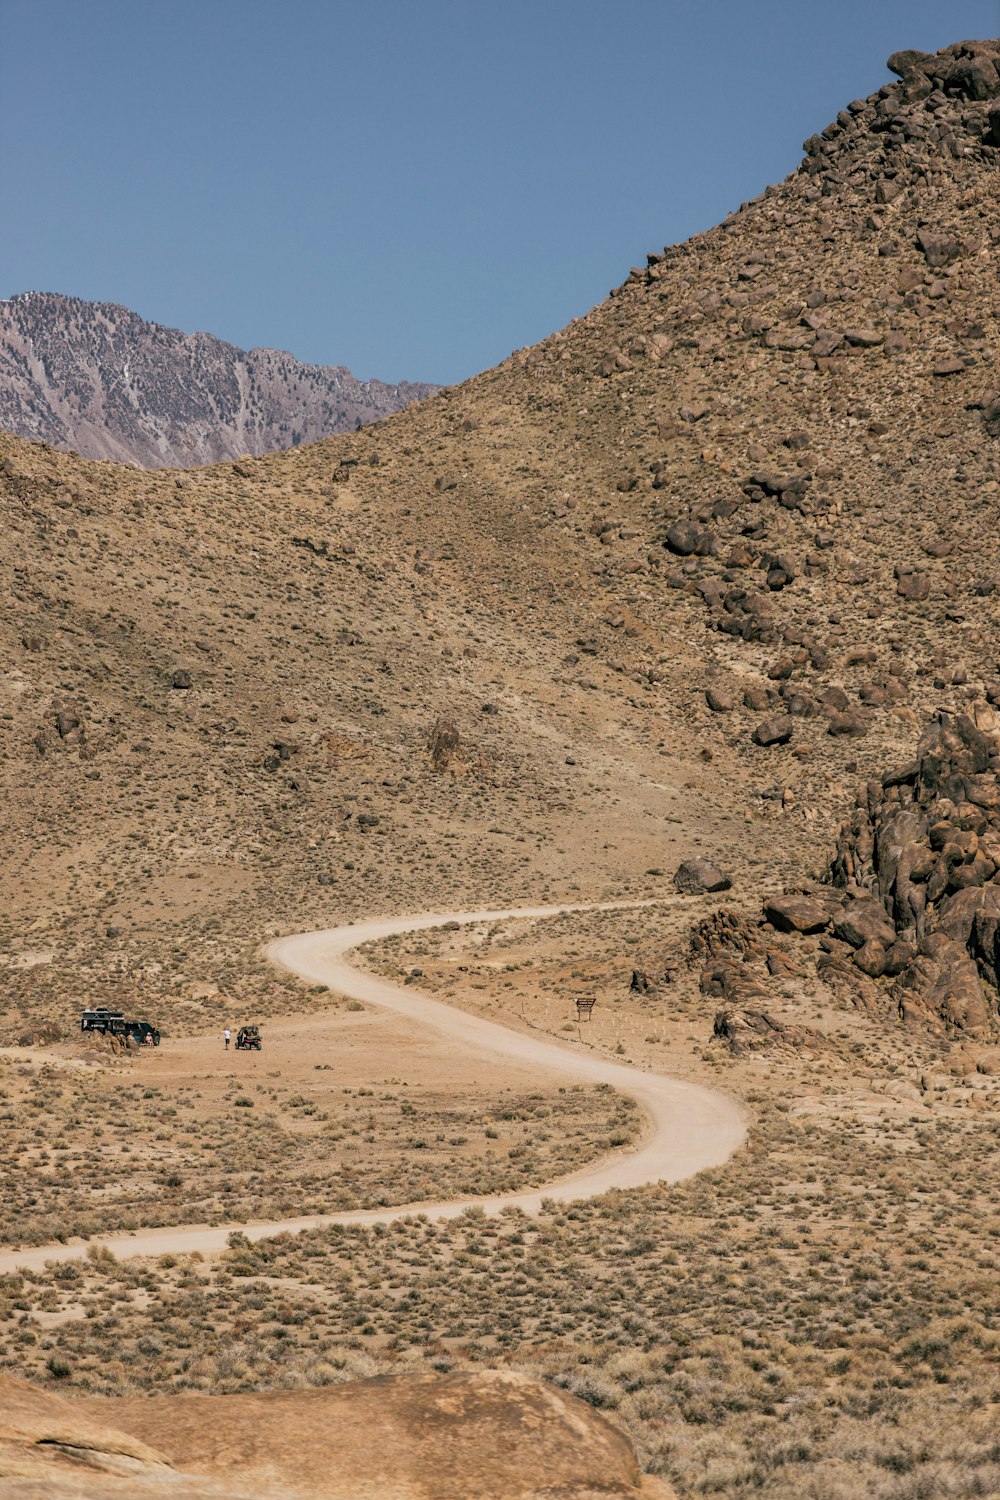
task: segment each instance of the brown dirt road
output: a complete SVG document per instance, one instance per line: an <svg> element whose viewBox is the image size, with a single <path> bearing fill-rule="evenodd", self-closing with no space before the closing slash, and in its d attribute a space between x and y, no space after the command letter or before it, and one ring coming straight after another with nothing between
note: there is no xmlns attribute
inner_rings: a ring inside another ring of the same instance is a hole
<svg viewBox="0 0 1000 1500"><path fill-rule="evenodd" d="M589 1083L608 1083L635 1098L650 1123L638 1148L620 1151L546 1186L500 1195L418 1203L273 1221L169 1227L0 1253L0 1274L85 1257L91 1244L106 1247L118 1257L221 1252L235 1229L252 1240L333 1224L377 1224L420 1213L432 1218L455 1218L474 1206L492 1215L510 1207L537 1213L544 1199L570 1203L612 1190L678 1181L724 1162L745 1140L745 1115L736 1100L698 1085L647 1072L502 1026L355 967L347 955L363 944L452 922L467 924L542 917L580 908L550 906L509 910L438 913L373 920L275 940L265 950L271 961L308 981L393 1012L445 1036L449 1044L494 1062L498 1059L549 1071ZM594 909L610 910L635 903L608 903Z"/></svg>

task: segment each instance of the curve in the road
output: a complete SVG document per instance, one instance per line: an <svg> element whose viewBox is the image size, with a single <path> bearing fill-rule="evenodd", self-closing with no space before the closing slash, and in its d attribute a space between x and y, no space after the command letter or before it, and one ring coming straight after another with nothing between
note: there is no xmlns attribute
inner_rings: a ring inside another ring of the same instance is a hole
<svg viewBox="0 0 1000 1500"><path fill-rule="evenodd" d="M265 950L271 961L312 983L320 983L351 998L395 1011L444 1034L450 1042L493 1058L502 1056L591 1083L608 1083L639 1101L650 1123L637 1149L618 1151L550 1185L506 1194L342 1212L284 1220L161 1228L0 1253L0 1275L19 1268L40 1269L48 1262L86 1257L90 1245L106 1247L118 1257L221 1252L235 1229L252 1240L329 1225L384 1223L421 1213L433 1218L457 1217L473 1206L493 1215L508 1207L536 1213L545 1200L570 1203L616 1189L675 1182L725 1162L742 1143L747 1133L743 1111L733 1098L704 1087L625 1065L483 1019L351 965L346 954L368 942L455 922L465 924L550 916L584 907L549 907L433 914L370 921L276 940ZM625 903L609 903L592 910L620 909Z"/></svg>

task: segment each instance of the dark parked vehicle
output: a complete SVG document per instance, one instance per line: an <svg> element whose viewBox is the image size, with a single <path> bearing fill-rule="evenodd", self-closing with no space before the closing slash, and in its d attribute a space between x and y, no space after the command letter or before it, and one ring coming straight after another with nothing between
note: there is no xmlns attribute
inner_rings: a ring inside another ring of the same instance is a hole
<svg viewBox="0 0 1000 1500"><path fill-rule="evenodd" d="M127 1035L139 1045L150 1044L157 1047L160 1043L160 1031L148 1021L129 1021L126 1023L127 1029Z"/></svg>
<svg viewBox="0 0 1000 1500"><path fill-rule="evenodd" d="M263 1048L258 1025L248 1025L240 1028L237 1034L235 1045L236 1050L255 1050L259 1051Z"/></svg>
<svg viewBox="0 0 1000 1500"><path fill-rule="evenodd" d="M112 1035L127 1043L133 1042L141 1046L151 1041L153 1046L158 1046L160 1042L160 1031L148 1021L127 1019L123 1012L113 1010L107 1007L97 1007L83 1010L81 1018L81 1031L86 1032L91 1031L106 1035Z"/></svg>

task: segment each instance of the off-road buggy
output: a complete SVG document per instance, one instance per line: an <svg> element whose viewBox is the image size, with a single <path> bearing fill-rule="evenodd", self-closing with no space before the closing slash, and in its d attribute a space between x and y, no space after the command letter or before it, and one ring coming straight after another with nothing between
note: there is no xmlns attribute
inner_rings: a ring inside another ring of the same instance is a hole
<svg viewBox="0 0 1000 1500"><path fill-rule="evenodd" d="M235 1045L236 1050L262 1050L262 1043L259 1030L257 1025L242 1026L237 1033Z"/></svg>

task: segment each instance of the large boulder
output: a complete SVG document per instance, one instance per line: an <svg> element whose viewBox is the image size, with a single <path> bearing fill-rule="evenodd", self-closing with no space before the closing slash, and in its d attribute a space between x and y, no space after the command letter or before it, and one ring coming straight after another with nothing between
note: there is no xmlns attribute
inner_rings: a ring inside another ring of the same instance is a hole
<svg viewBox="0 0 1000 1500"><path fill-rule="evenodd" d="M921 736L915 758L899 770L869 782L858 797L855 810L839 829L836 852L826 875L832 889L843 891L839 908L832 909L832 934L822 945L831 950L817 961L824 974L896 980L891 993L904 1020L939 1033L950 1029L981 1037L996 1026L1000 972L1000 717L987 702L971 702L961 714L941 709ZM799 897L784 899L793 903L786 911L772 902L765 914L791 930L821 930L801 925L811 913L798 914ZM875 997L886 992L874 985Z"/></svg>
<svg viewBox="0 0 1000 1500"><path fill-rule="evenodd" d="M955 235L935 232L929 229L920 229L917 234L917 243L930 267L938 268L957 258L961 252L961 244Z"/></svg>
<svg viewBox="0 0 1000 1500"><path fill-rule="evenodd" d="M937 932L923 942L916 957L900 976L893 991L902 1020L919 1025L940 1034L947 1028L957 1029L973 1037L986 1036L990 1033L990 1015L976 965L961 945L943 933Z"/></svg>
<svg viewBox="0 0 1000 1500"><path fill-rule="evenodd" d="M725 1043L734 1056L740 1056L748 1052L782 1050L821 1052L828 1044L822 1034L809 1027L782 1022L764 1010L750 1008L741 1010L728 1006L716 1012L713 1029L713 1037Z"/></svg>
<svg viewBox="0 0 1000 1500"><path fill-rule="evenodd" d="M683 862L675 873L673 882L676 890L682 894L694 894L722 892L731 889L732 880L710 861L703 858L695 858Z"/></svg>
<svg viewBox="0 0 1000 1500"><path fill-rule="evenodd" d="M915 49L903 49L893 53L888 59L886 65L888 69L902 79L906 79L914 74L919 64L930 60L932 55Z"/></svg>
<svg viewBox="0 0 1000 1500"><path fill-rule="evenodd" d="M869 939L855 951L853 958L855 965L865 974L873 978L878 977L885 973L887 952L883 943L875 939Z"/></svg>
<svg viewBox="0 0 1000 1500"><path fill-rule="evenodd" d="M1000 887L993 883L978 887L969 887L956 891L941 902L937 914L937 929L963 946L974 956L987 980L996 988L1000 969Z"/></svg>
<svg viewBox="0 0 1000 1500"><path fill-rule="evenodd" d="M929 598L931 582L929 574L909 569L900 573L897 579L897 594L904 599L914 601L921 601Z"/></svg>
<svg viewBox="0 0 1000 1500"><path fill-rule="evenodd" d="M764 916L778 931L805 933L821 932L830 924L830 912L819 902L805 895L793 893L774 897L764 903Z"/></svg>
<svg viewBox="0 0 1000 1500"><path fill-rule="evenodd" d="M855 949L859 949L868 942L878 941L885 949L893 944L896 937L895 927L880 902L869 896L849 901L842 910L833 917L833 930L835 935Z"/></svg>
<svg viewBox="0 0 1000 1500"><path fill-rule="evenodd" d="M828 732L831 736L842 736L863 737L869 732L870 724L863 714L855 710L850 710L842 712L829 713Z"/></svg>
<svg viewBox="0 0 1000 1500"><path fill-rule="evenodd" d="M793 733L793 723L789 715L776 715L761 722L754 729L751 737L754 743L762 747L767 747L786 744L791 740Z"/></svg>
<svg viewBox="0 0 1000 1500"><path fill-rule="evenodd" d="M689 518L683 518L670 526L666 531L664 544L668 550L677 555L686 557L695 554L701 556L710 556L719 550L718 541L711 529L700 526Z"/></svg>
<svg viewBox="0 0 1000 1500"><path fill-rule="evenodd" d="M642 1474L630 1443L621 1431L583 1401L544 1382L512 1371L486 1370L445 1375L417 1374L381 1377L321 1388L216 1396L169 1395L125 1400L90 1400L79 1403L91 1419L103 1420L154 1445L192 1488L176 1483L170 1494L182 1500L221 1495L263 1500L470 1500L539 1500L542 1495L576 1500L676 1500L669 1485ZM109 1487L91 1493L112 1496L120 1492Z"/></svg>
<svg viewBox="0 0 1000 1500"><path fill-rule="evenodd" d="M982 101L992 98L1000 92L1000 76L994 59L978 48L971 48L955 59L946 72L943 81L946 92L957 94L973 100Z"/></svg>

